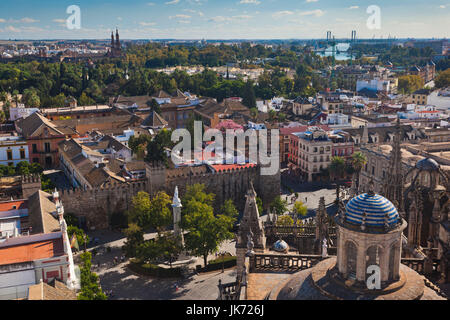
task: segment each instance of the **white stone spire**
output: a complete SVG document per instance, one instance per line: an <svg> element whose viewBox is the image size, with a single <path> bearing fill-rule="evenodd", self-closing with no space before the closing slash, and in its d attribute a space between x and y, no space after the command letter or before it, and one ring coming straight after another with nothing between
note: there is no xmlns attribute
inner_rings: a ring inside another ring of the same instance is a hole
<svg viewBox="0 0 450 320"><path fill-rule="evenodd" d="M181 208L182 206L180 198L179 197L178 188L176 185L175 190L173 200L172 206L174 207L178 207Z"/></svg>

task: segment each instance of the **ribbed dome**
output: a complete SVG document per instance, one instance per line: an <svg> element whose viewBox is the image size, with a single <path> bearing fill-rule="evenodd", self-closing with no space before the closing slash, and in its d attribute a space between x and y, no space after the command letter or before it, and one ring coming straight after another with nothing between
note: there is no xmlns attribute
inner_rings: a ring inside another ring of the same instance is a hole
<svg viewBox="0 0 450 320"><path fill-rule="evenodd" d="M287 243L286 242L282 240L277 240L279 241L276 241L273 247L275 251L282 252L283 252L287 251L289 247Z"/></svg>
<svg viewBox="0 0 450 320"><path fill-rule="evenodd" d="M417 162L416 167L417 168L421 170L432 171L438 170L440 167L438 163L433 159L429 158L427 158Z"/></svg>
<svg viewBox="0 0 450 320"><path fill-rule="evenodd" d="M366 226L375 226L380 227L385 225L385 216L387 213L389 217L388 221L389 225L395 225L399 220L399 215L397 210L393 204L388 199L376 194L362 194L350 200L346 207L346 220L354 224L361 225L363 220L364 213L366 214L366 218L365 222Z"/></svg>

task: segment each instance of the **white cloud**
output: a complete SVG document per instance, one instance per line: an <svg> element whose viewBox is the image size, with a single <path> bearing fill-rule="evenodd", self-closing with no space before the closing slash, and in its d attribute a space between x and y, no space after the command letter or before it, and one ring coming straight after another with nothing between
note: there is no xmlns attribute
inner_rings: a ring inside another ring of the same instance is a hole
<svg viewBox="0 0 450 320"><path fill-rule="evenodd" d="M357 9L360 7L358 6L351 6L347 9L354 10L352 9Z"/></svg>
<svg viewBox="0 0 450 320"><path fill-rule="evenodd" d="M241 4L251 4L258 5L262 2L258 0L241 0L240 3Z"/></svg>
<svg viewBox="0 0 450 320"><path fill-rule="evenodd" d="M192 16L182 14L178 14L174 16L169 16L169 19L190 19L191 17Z"/></svg>
<svg viewBox="0 0 450 320"><path fill-rule="evenodd" d="M234 16L231 18L235 19L240 20L245 20L253 18L252 16L248 15L239 15L238 16Z"/></svg>
<svg viewBox="0 0 450 320"><path fill-rule="evenodd" d="M153 26L157 24L154 22L139 22L139 25L144 26Z"/></svg>
<svg viewBox="0 0 450 320"><path fill-rule="evenodd" d="M217 16L210 18L209 21L218 22L222 22L231 21L231 18L222 16Z"/></svg>
<svg viewBox="0 0 450 320"><path fill-rule="evenodd" d="M313 15L317 17L323 16L325 12L320 9L316 9L316 10L309 11L305 11L298 13L302 16L309 15Z"/></svg>
<svg viewBox="0 0 450 320"><path fill-rule="evenodd" d="M0 23L5 23L7 21L4 19L0 19Z"/></svg>
<svg viewBox="0 0 450 320"><path fill-rule="evenodd" d="M56 23L66 23L66 20L64 19L53 19L52 21Z"/></svg>
<svg viewBox="0 0 450 320"><path fill-rule="evenodd" d="M14 23L35 23L40 21L38 20L36 20L28 17L24 17L24 18L18 20L10 19L9 22Z"/></svg>
<svg viewBox="0 0 450 320"><path fill-rule="evenodd" d="M147 5L150 6L154 6L157 5L153 2L148 2Z"/></svg>
<svg viewBox="0 0 450 320"><path fill-rule="evenodd" d="M306 0L307 3L316 2L318 2L318 0Z"/></svg>
<svg viewBox="0 0 450 320"><path fill-rule="evenodd" d="M441 9L445 9L447 7L445 5L441 5L439 6Z"/></svg>
<svg viewBox="0 0 450 320"><path fill-rule="evenodd" d="M165 2L165 4L170 4L168 5L176 4L180 2L180 0L172 0L174 1Z"/></svg>
<svg viewBox="0 0 450 320"><path fill-rule="evenodd" d="M272 14L273 19L274 18L279 18L290 15L294 14L294 12L290 11L279 11Z"/></svg>

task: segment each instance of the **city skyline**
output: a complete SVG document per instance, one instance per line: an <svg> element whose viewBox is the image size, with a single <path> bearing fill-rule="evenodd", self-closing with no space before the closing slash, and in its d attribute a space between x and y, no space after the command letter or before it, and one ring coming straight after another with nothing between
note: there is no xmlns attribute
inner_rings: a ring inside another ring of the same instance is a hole
<svg viewBox="0 0 450 320"><path fill-rule="evenodd" d="M389 36L399 38L448 38L450 28L450 3L439 0L433 0L426 3L417 0L409 1L404 0L393 3L383 0L376 3L372 1L342 1L338 3L331 0L239 0L227 1L205 0L145 0L133 1L132 5L116 0L106 2L81 0L76 3L69 1L46 1L36 8L29 0L20 0L13 3L0 3L0 39L107 39L112 29L119 28L122 39L304 39L325 38L326 31L330 30L338 38L349 38L352 30L356 30L358 38L385 38ZM81 29L69 30L66 25L67 7L74 4L81 8ZM365 12L370 5L378 5L381 10L381 29L369 29L366 23L371 14Z"/></svg>

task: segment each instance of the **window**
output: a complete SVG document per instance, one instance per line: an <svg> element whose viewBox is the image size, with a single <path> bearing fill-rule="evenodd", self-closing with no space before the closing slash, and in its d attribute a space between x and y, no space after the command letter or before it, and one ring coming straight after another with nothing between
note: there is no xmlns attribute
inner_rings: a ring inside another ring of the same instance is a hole
<svg viewBox="0 0 450 320"><path fill-rule="evenodd" d="M32 151L33 153L37 153L38 152L37 149L37 145L36 144L32 144Z"/></svg>
<svg viewBox="0 0 450 320"><path fill-rule="evenodd" d="M20 157L21 159L25 159L25 150L24 149L20 149Z"/></svg>
<svg viewBox="0 0 450 320"><path fill-rule="evenodd" d="M44 145L45 147L45 151L46 153L50 153L51 152L50 149L51 151L50 147L50 143L46 142Z"/></svg>
<svg viewBox="0 0 450 320"><path fill-rule="evenodd" d="M7 150L7 160L12 160L13 159L12 156L12 150Z"/></svg>

